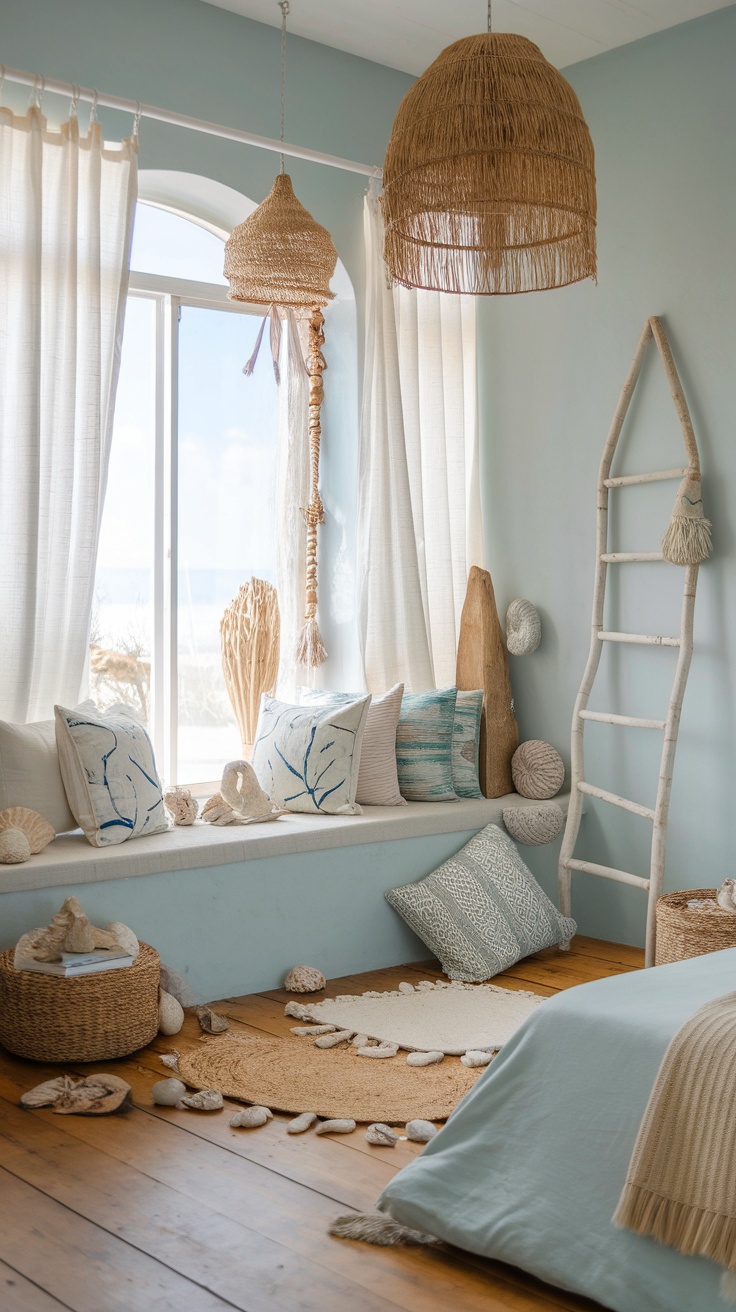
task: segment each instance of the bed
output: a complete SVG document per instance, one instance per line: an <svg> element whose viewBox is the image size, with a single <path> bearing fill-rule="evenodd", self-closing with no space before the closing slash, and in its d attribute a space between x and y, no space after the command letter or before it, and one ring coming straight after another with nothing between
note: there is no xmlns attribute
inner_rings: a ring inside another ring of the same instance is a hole
<svg viewBox="0 0 736 1312"><path fill-rule="evenodd" d="M662 1057L676 1031L702 1004L733 990L736 982L736 948L717 953L579 986L555 996L531 1015L461 1103L445 1127L416 1160L397 1175L378 1200L378 1207L405 1225L428 1232L466 1250L517 1266L554 1285L583 1294L619 1312L725 1312L719 1293L720 1268L705 1258L691 1257L613 1226L611 1221L624 1181L635 1139Z"/></svg>

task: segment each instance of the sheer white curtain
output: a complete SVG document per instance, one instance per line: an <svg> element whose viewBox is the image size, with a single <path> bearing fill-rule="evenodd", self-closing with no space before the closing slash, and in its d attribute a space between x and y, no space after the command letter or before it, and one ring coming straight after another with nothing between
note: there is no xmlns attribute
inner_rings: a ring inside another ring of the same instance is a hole
<svg viewBox="0 0 736 1312"><path fill-rule="evenodd" d="M38 106L21 117L0 106L0 617L0 717L19 722L48 717L55 701L75 705L85 684L96 551L106 482L121 343L136 186L136 142L105 148L98 123L81 140L75 114L57 131L50 131Z"/></svg>
<svg viewBox="0 0 736 1312"><path fill-rule="evenodd" d="M390 287L383 258L383 226L378 199L370 193L365 199L364 222L367 267L366 344L361 434L359 553L361 590L361 634L368 689L378 692L401 680L415 690L453 684L460 617L470 565L482 563L482 545L477 430L475 304L472 298Z"/></svg>

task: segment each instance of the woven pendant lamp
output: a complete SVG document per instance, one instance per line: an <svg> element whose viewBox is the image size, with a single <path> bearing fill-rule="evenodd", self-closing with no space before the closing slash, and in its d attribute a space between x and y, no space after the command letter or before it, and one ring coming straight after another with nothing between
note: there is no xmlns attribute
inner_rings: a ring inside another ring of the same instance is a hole
<svg viewBox="0 0 736 1312"><path fill-rule="evenodd" d="M225 246L224 276L230 281L229 299L256 304L309 308L326 305L333 297L329 284L337 263L337 253L329 233L311 215L295 196L290 175L278 173L270 193L256 210L232 232Z"/></svg>
<svg viewBox="0 0 736 1312"><path fill-rule="evenodd" d="M593 144L577 98L569 84L527 37L490 31L459 40L445 49L405 95L396 116L385 159L382 202L385 225L385 258L392 278L407 286L470 294L507 294L556 288L596 274L596 201Z"/></svg>

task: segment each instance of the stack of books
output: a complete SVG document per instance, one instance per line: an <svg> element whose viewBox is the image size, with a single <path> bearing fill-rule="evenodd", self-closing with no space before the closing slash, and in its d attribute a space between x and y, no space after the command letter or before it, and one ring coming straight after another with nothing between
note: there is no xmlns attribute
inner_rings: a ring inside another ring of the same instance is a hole
<svg viewBox="0 0 736 1312"><path fill-rule="evenodd" d="M59 961L48 962L38 961L23 953L16 952L15 969L30 971L68 978L77 977L91 973L126 967L132 964L133 958L121 947L105 949L96 949L87 953L77 953L63 952Z"/></svg>

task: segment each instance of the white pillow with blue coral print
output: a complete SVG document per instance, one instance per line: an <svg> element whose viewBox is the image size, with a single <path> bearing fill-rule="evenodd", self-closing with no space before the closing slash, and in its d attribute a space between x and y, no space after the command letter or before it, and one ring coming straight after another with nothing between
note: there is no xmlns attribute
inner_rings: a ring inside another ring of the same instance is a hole
<svg viewBox="0 0 736 1312"><path fill-rule="evenodd" d="M136 719L116 708L108 712L90 712L83 708L74 710L55 706L56 739L62 779L71 811L91 844L100 847L119 844L131 838L157 833L169 828L152 746L145 729Z"/></svg>
<svg viewBox="0 0 736 1312"><path fill-rule="evenodd" d="M263 694L252 756L252 763L259 781L275 805L294 812L344 815L361 814L361 807L355 803L363 732L371 696L367 695L341 704L333 704L322 707L302 707L284 703Z"/></svg>

